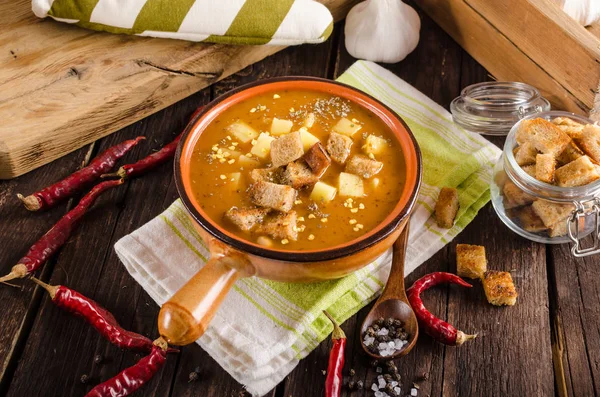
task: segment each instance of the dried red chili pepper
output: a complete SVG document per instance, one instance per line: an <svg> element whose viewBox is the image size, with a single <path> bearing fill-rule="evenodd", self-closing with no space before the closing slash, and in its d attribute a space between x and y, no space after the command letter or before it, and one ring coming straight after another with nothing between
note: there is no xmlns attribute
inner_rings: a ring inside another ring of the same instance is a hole
<svg viewBox="0 0 600 397"><path fill-rule="evenodd" d="M340 397L343 381L342 371L345 359L344 355L345 353L346 338L345 334L330 314L326 310L324 313L334 325L334 329L332 333L332 338L333 346L330 352L326 379L325 384L325 397Z"/></svg>
<svg viewBox="0 0 600 397"><path fill-rule="evenodd" d="M151 379L160 369L166 361L167 343L162 337L154 341L150 354L131 367L127 368L114 377L94 387L90 392L86 394L86 397L122 397L127 396L136 391Z"/></svg>
<svg viewBox="0 0 600 397"><path fill-rule="evenodd" d="M125 178L130 178L138 176L147 172L168 161L174 157L177 146L181 138L182 134L180 134L171 142L163 147L158 151L151 154L135 163L121 166L115 173L105 174L101 175L102 178L114 177Z"/></svg>
<svg viewBox="0 0 600 397"><path fill-rule="evenodd" d="M183 134L182 132L171 142L164 146L158 151L132 164L127 164L120 167L115 173L104 174L100 177L104 178L114 177L125 178L132 178L143 174L170 160L174 157L178 144ZM189 125L202 110L204 107L199 107L192 115L188 124Z"/></svg>
<svg viewBox="0 0 600 397"><path fill-rule="evenodd" d="M477 335L470 335L466 334L444 321L436 317L426 309L420 297L420 293L436 285L446 283L452 283L466 287L472 287L472 285L466 282L458 276L450 273L442 272L435 272L426 275L416 281L407 291L407 296L418 320L420 327L429 335L436 340L444 344L454 346L462 345L467 340L474 339Z"/></svg>
<svg viewBox="0 0 600 397"><path fill-rule="evenodd" d="M103 174L111 170L114 166L117 160L124 156L127 152L146 137L141 136L134 139L125 141L109 148L97 156L85 167L73 173L62 180L40 190L26 197L20 194L16 195L23 202L26 209L33 211L50 208L59 202L70 197L99 178Z"/></svg>
<svg viewBox="0 0 600 397"><path fill-rule="evenodd" d="M17 278L22 278L39 268L45 262L64 244L78 224L80 220L86 212L103 192L111 188L122 184L124 181L121 179L102 182L95 186L89 193L85 195L75 207L61 218L54 226L35 243L31 247L24 257L19 260L8 275L0 278L0 282L4 282Z"/></svg>
<svg viewBox="0 0 600 397"><path fill-rule="evenodd" d="M47 291L49 294L53 303L60 308L66 311L81 317L94 327L97 331L114 345L122 349L140 352L148 352L152 350L153 342L148 338L140 334L123 329L111 313L107 310L91 299L84 296L76 291L61 285L49 285L33 277L31 279ZM178 351L174 349L171 351Z"/></svg>

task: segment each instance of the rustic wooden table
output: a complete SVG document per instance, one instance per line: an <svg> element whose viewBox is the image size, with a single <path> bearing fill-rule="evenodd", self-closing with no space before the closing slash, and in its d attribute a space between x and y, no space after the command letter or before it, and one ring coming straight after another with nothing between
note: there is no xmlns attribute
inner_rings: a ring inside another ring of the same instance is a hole
<svg viewBox="0 0 600 397"><path fill-rule="evenodd" d="M530 242L508 231L488 204L461 235L408 277L407 284L430 271L455 271L454 248L457 242L486 245L490 268L511 272L520 295L516 307L496 308L486 303L480 283L472 289L437 288L427 293L425 305L462 330L479 333L480 337L460 348L444 347L423 334L410 356L396 362L403 377L404 391L423 374L428 373L428 379L420 382L420 396L592 396L600 393L600 283L598 259L572 260L567 246L546 246ZM133 364L139 357L116 349L84 323L54 307L44 292L26 280L22 290L0 286L1 317L0 326L0 396L83 396L91 387ZM179 133L194 109L240 84L275 76L306 75L335 78L355 61L344 50L342 26L337 26L332 39L321 45L290 48L248 68L168 108L20 178L0 183L0 273L6 273L26 249L73 205L69 202L44 213L28 214L16 199L16 192L29 193L77 169L89 157L115 143L139 135L148 136L151 147L158 148ZM53 284L65 284L93 298L109 309L126 328L155 337L158 307L128 274L114 253L113 244L160 213L177 197L170 166L164 166L150 175L132 181L102 197L61 252L41 269L40 278ZM421 40L417 50L401 63L385 66L446 108L466 85L490 79L486 72L424 14L422 18ZM197 345L184 347L138 395L151 396L236 396L243 389ZM274 397L322 396L330 342L324 342L299 365L269 396ZM364 380L368 388L376 376L360 350L358 328L367 312L368 307L342 325L349 339L346 369L355 368L355 380ZM198 365L202 372L199 380L188 384L188 374ZM137 158L148 151L147 144L135 148L128 159ZM88 385L79 380L83 373L92 377ZM353 392L354 397L372 395L371 391ZM104 356L102 364L93 363L97 354Z"/></svg>

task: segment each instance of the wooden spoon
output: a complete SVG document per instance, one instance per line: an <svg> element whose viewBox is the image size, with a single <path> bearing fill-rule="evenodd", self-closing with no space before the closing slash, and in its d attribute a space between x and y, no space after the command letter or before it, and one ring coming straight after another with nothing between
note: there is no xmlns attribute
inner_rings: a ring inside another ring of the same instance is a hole
<svg viewBox="0 0 600 397"><path fill-rule="evenodd" d="M361 329L361 344L365 352L374 359L381 361L389 361L403 356L409 353L416 343L418 336L418 324L414 312L407 299L404 282L404 265L409 233L409 220L407 220L403 231L393 246L393 255L391 271L388 280L380 297L372 308L363 322ZM401 320L408 335L408 343L400 350L389 356L384 357L371 352L364 343L364 335L368 327L372 325L377 319L382 318L386 319L390 317Z"/></svg>

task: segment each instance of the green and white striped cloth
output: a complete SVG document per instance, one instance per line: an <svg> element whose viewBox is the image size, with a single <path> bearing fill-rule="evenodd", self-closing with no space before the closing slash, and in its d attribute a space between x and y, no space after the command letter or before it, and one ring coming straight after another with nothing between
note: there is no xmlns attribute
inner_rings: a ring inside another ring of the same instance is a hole
<svg viewBox="0 0 600 397"><path fill-rule="evenodd" d="M311 284L291 284L255 278L240 279L225 300L208 329L198 342L219 364L255 396L266 394L276 385L332 331L332 325L321 313L326 308L338 321L343 322L378 295L389 273L392 253L387 252L375 262L349 276L338 280ZM407 254L406 274L411 272L456 236L475 216L480 208L488 202L492 167L501 151L480 136L466 132L453 124L449 113L392 73L371 62L358 61L338 79L362 90L383 101L406 121L419 142L423 156L424 168L423 184L411 222L410 242ZM209 254L203 242L191 224L180 201L176 201L162 214L138 230L118 241L114 248L130 273L160 306L204 264ZM458 187L461 207L454 227L448 230L438 228L431 216L439 190L444 186Z"/></svg>
<svg viewBox="0 0 600 397"><path fill-rule="evenodd" d="M305 43L319 43L325 41L333 30L333 18L328 9L321 3L310 0L105 0L32 0L32 8L35 15L41 18L50 17L58 21L77 25L85 28L107 32L215 43L253 45L295 45Z"/></svg>

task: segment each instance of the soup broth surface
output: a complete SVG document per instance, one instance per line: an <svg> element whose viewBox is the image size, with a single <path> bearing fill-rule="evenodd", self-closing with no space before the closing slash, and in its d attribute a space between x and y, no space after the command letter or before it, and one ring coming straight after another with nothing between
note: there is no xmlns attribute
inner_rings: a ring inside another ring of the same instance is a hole
<svg viewBox="0 0 600 397"><path fill-rule="evenodd" d="M245 240L278 249L301 251L325 249L351 241L369 232L384 220L392 211L399 199L404 185L405 165L400 146L389 129L376 115L352 102L326 93L300 90L269 92L239 103L224 111L206 128L194 149L191 162L192 192L206 214L218 225ZM243 122L258 134L263 133L277 140L286 134L271 134L274 118L284 121L284 130L292 123L290 133L301 130L312 134L326 149L329 137L339 121L345 119L345 127L359 130L350 136L353 142L345 164L333 161L318 181L336 189L336 193L332 200L310 199L315 185L299 188L292 210L297 213L297 239L274 237L263 231L262 223L278 213L274 210L261 222L248 231L243 231L224 215L232 208L258 208L250 199L249 191L253 184L250 174L253 169L271 168L269 149L253 150L264 158L251 153L259 138L243 142L233 133L232 124ZM361 177L363 194L357 197L340 195L340 173L344 172L349 160L357 154L384 164L381 170L368 178ZM384 140L378 140L377 154L369 153L368 143L370 135Z"/></svg>

